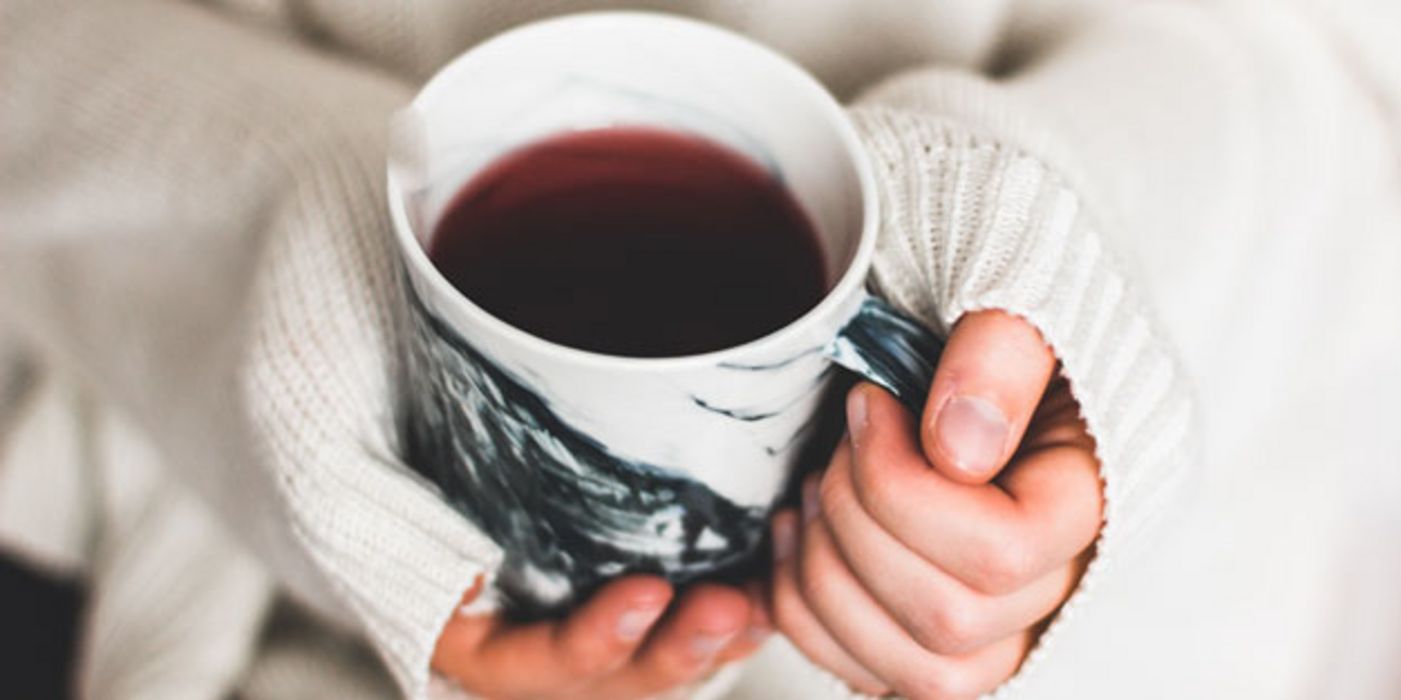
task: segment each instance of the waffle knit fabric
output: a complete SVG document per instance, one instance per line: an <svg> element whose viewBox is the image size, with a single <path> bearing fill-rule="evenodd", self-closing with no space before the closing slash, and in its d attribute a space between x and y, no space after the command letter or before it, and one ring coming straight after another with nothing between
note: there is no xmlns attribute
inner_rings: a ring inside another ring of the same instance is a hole
<svg viewBox="0 0 1401 700"><path fill-rule="evenodd" d="M0 4L0 453L0 542L43 566L91 579L98 603L88 624L79 688L96 697L272 696L330 693L377 686L342 668L362 657L325 651L363 639L409 698L447 694L428 668L437 634L478 575L490 575L501 554L398 460L392 416L402 292L385 205L383 178L387 119L442 62L506 26L595 3L326 0L118 1L4 0ZM1363 332L1328 313L1346 299L1397 291L1399 67L1382 15L1323 6L1146 3L832 2L817 8L713 0L666 7L733 27L790 54L846 99L876 167L884 216L873 284L889 299L944 331L967 311L1002 307L1031 321L1054 348L1097 442L1106 497L1105 523L1089 571L1003 694L1056 698L1068 675L1129 654L1113 616L1164 593L1139 562L1209 485L1238 490L1270 465L1229 463L1230 478L1208 479L1202 466L1260 451L1265 408L1240 398L1248 389L1230 358L1248 355L1280 374L1400 347L1398 332ZM1196 678L1137 694L1187 696L1225 689L1266 696L1313 687L1306 668L1257 682L1222 661ZM775 677L844 695L779 641L748 667L732 693L762 698ZM265 635L280 595L314 618L316 653L296 653L297 634ZM1274 602L1303 608L1320 597L1320 569L1306 547ZM1259 658L1294 661L1320 629L1302 612ZM1243 512L1275 513L1319 486L1285 470L1277 499ZM1237 322L1287 288L1292 316ZM1332 340L1259 356L1297 327ZM1234 592L1254 582L1218 562L1200 569ZM1347 464L1364 464L1384 448L1373 433ZM1304 375L1306 387L1352 386L1336 375ZM1124 689L1112 671L1097 680L1107 697ZM1326 235L1344 228L1386 231L1392 235ZM1336 262L1363 256L1344 276Z"/></svg>

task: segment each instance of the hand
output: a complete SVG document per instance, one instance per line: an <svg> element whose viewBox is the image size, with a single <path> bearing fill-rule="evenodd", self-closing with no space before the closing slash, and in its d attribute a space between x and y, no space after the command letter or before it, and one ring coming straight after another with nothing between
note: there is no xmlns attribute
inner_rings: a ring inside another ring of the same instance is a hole
<svg viewBox="0 0 1401 700"><path fill-rule="evenodd" d="M1093 443L1065 380L1052 378L1057 361L1034 328L1016 317L992 310L967 315L956 325L939 364L920 428L897 400L870 384L857 385L848 396L848 434L825 472L805 482L802 514L788 510L774 517L775 564L772 606L777 625L810 660L834 673L857 690L877 695L892 691L913 699L972 698L994 689L1016 671L1047 619L1065 601L1082 576L1101 522L1102 495Z"/></svg>
<svg viewBox="0 0 1401 700"><path fill-rule="evenodd" d="M654 576L632 576L610 583L563 621L511 626L496 615L456 616L447 624L434 652L433 669L457 682L471 694L497 699L551 698L624 700L651 696L701 680L723 664L748 655L757 649L772 628L757 588L750 591L712 584L692 585L664 618L674 594L668 582ZM476 588L467 594L464 605L479 593Z"/></svg>

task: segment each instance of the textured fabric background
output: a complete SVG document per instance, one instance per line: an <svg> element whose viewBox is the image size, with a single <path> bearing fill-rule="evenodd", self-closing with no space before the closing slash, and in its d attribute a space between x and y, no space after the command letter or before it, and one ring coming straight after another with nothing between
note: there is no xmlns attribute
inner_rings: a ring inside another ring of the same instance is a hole
<svg viewBox="0 0 1401 700"><path fill-rule="evenodd" d="M1382 662L1401 652L1401 604L1395 601L1399 434L1393 428L1401 335L1401 166L1396 9L1389 3L844 2L765 4L716 0L668 7L737 28L792 55L857 108L853 111L880 169L886 214L876 281L885 295L944 329L968 309L1005 305L1036 323L1056 348L1100 446L1108 503L1099 553L1083 585L1016 679L1000 692L1035 697L1286 697L1398 693ZM598 5L569 2L177 0L3 0L0 4L0 521L0 542L53 570L88 580L96 611L84 623L79 687L101 697L215 697L242 682L275 697L308 676L373 689L359 654L325 640L362 639L408 696L429 694L428 658L439 630L476 574L493 569L499 553L398 462L390 409L396 385L395 321L402 308L383 201L386 119L436 67L482 38L530 18ZM841 694L779 640L749 667L735 694ZM294 601L316 633L276 635L275 597Z"/></svg>

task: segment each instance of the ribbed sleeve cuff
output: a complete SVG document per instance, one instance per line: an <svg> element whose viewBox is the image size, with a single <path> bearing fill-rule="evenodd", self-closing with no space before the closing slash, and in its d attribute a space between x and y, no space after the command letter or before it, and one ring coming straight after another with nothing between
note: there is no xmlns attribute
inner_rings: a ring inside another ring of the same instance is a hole
<svg viewBox="0 0 1401 700"><path fill-rule="evenodd" d="M1169 345L1159 336L1150 312L1105 246L1095 218L1087 212L1080 195L1046 162L1018 146L1017 136L999 137L998 125L1015 123L1007 118L979 119L979 132L935 112L870 104L852 110L879 180L883 228L872 278L880 294L939 329L948 329L966 312L995 308L1019 315L1037 327L1056 353L1096 443L1104 487L1104 521L1094 557L1078 587L1048 627L1016 676L996 692L997 697L1013 693L1053 652L1058 634L1074 617L1099 582L1162 510L1161 504L1177 490L1192 459L1194 440L1192 406Z"/></svg>
<svg viewBox="0 0 1401 700"><path fill-rule="evenodd" d="M490 576L500 562L500 549L455 512L395 456L394 404L397 313L406 308L383 205L382 144L372 142L378 135L352 134L335 139L370 145L329 153L320 149L277 215L260 270L251 343L242 375L247 408L265 465L277 486L296 542L363 629L408 698L429 697L431 655L444 625L479 576Z"/></svg>

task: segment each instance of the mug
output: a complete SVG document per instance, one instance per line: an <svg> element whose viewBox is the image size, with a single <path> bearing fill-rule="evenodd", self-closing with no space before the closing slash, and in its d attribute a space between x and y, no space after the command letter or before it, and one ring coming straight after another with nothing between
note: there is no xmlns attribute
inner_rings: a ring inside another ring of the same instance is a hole
<svg viewBox="0 0 1401 700"><path fill-rule="evenodd" d="M394 121L387 195L410 298L401 425L406 460L502 549L504 559L489 588L510 615L525 620L562 613L612 577L635 572L659 573L678 585L735 571L762 559L768 515L787 484L838 365L888 389L917 414L922 410L941 344L934 334L865 291L878 229L877 195L870 166L844 110L813 78L787 59L743 37L700 22L658 14L608 11L561 17L516 28L478 45L444 67ZM425 251L437 221L467 180L504 154L563 131L638 125L699 136L747 156L787 187L813 222L826 256L828 293L814 308L771 334L716 352L668 358L613 357L563 346L506 325L463 296L436 269Z"/></svg>

